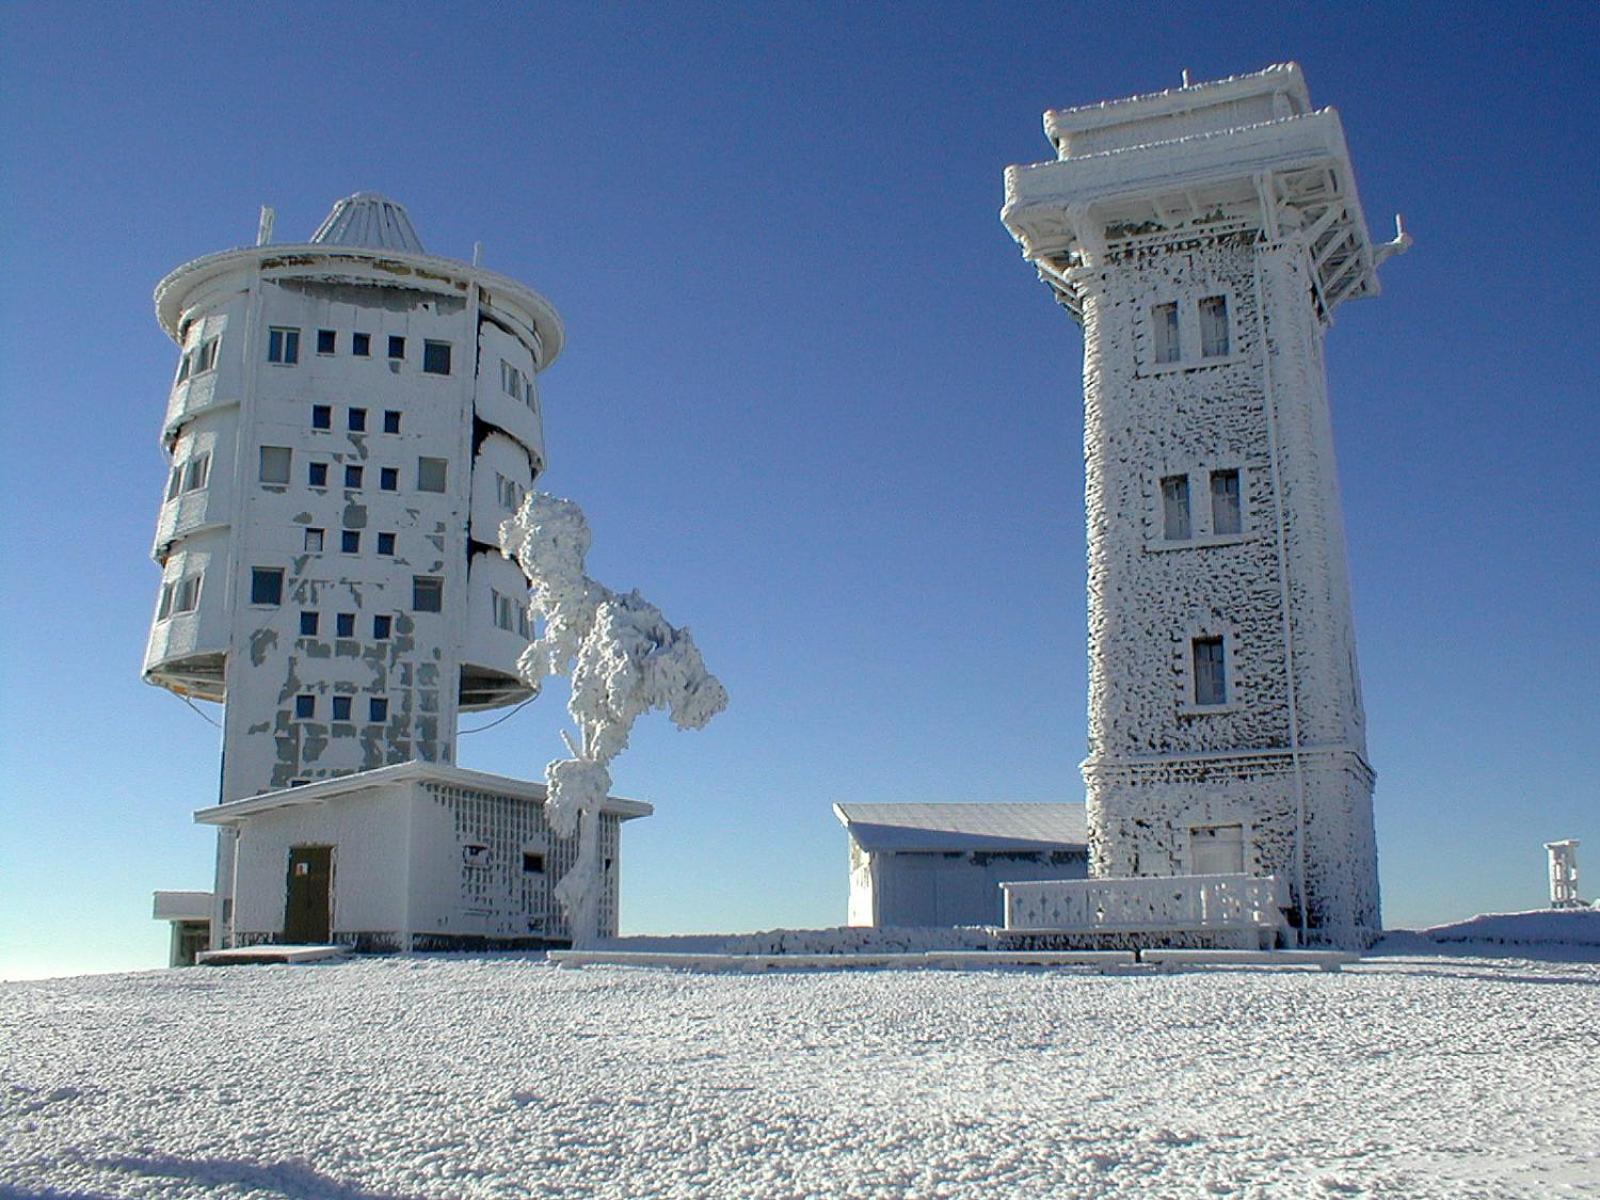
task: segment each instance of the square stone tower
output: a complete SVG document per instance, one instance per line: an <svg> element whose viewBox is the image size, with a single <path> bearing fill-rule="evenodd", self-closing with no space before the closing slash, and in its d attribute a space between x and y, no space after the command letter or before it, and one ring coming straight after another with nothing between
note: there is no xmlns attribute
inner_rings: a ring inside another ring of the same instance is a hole
<svg viewBox="0 0 1600 1200"><path fill-rule="evenodd" d="M1283 877L1293 897L1292 916L1309 940L1364 946L1381 930L1372 804L1336 469L1321 344L1337 304L1379 290L1375 267L1406 240L1375 246L1367 233L1337 112L1312 109L1300 69L1291 63L1249 75L1045 115L1057 160L1007 170L1003 221L1057 299L1083 327L1090 688L1086 780L1092 874L1102 877L1240 873Z"/></svg>

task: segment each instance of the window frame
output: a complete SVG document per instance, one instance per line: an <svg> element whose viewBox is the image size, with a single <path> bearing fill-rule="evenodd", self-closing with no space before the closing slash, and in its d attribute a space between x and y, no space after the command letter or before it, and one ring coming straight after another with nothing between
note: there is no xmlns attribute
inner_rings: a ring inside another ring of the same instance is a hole
<svg viewBox="0 0 1600 1200"><path fill-rule="evenodd" d="M401 430L401 410L384 410L383 425L383 433L388 434L399 434Z"/></svg>
<svg viewBox="0 0 1600 1200"><path fill-rule="evenodd" d="M317 344L316 351L318 355L329 356L337 354L337 330L318 328L317 333Z"/></svg>
<svg viewBox="0 0 1600 1200"><path fill-rule="evenodd" d="M307 487L325 489L329 487L329 463L325 462L312 461L307 463Z"/></svg>
<svg viewBox="0 0 1600 1200"><path fill-rule="evenodd" d="M335 614L335 639L350 639L355 637L355 613L347 612L341 612Z"/></svg>
<svg viewBox="0 0 1600 1200"><path fill-rule="evenodd" d="M251 584L249 605L257 607L282 607L286 572L284 568L260 567L252 566L251 571ZM260 598L264 592L271 594L272 598L268 599Z"/></svg>
<svg viewBox="0 0 1600 1200"><path fill-rule="evenodd" d="M350 407L347 411L347 432L363 433L367 431L367 416L368 410L364 407Z"/></svg>
<svg viewBox="0 0 1600 1200"><path fill-rule="evenodd" d="M308 553L323 553L326 539L326 528L312 527L305 527L304 532L304 551Z"/></svg>
<svg viewBox="0 0 1600 1200"><path fill-rule="evenodd" d="M371 333L356 331L351 332L351 353L353 357L371 357Z"/></svg>
<svg viewBox="0 0 1600 1200"><path fill-rule="evenodd" d="M361 534L359 530L345 529L341 531L341 538L340 553L356 555L360 553Z"/></svg>
<svg viewBox="0 0 1600 1200"><path fill-rule="evenodd" d="M448 475L449 459L430 456L417 456L417 491L433 494L447 494L449 486ZM438 465L438 487L430 486L425 471L428 466Z"/></svg>
<svg viewBox="0 0 1600 1200"><path fill-rule="evenodd" d="M293 466L293 448L284 446L262 445L258 447L258 482L270 486L287 486L292 478ZM269 463L280 462L279 455L268 453L281 451L282 478L269 476Z"/></svg>
<svg viewBox="0 0 1600 1200"><path fill-rule="evenodd" d="M353 698L347 695L336 695L331 698L331 721L343 723L352 722Z"/></svg>
<svg viewBox="0 0 1600 1200"><path fill-rule="evenodd" d="M311 409L311 421L310 426L313 430L326 431L331 431L333 406L329 404L312 404Z"/></svg>
<svg viewBox="0 0 1600 1200"><path fill-rule="evenodd" d="M422 364L422 373L448 378L452 373L453 359L453 344L447 341L432 339L424 339L424 350ZM442 355L442 369L438 369Z"/></svg>
<svg viewBox="0 0 1600 1200"><path fill-rule="evenodd" d="M285 366L297 365L299 361L299 353L300 327L290 327L270 326L268 332L268 345L267 360L269 364Z"/></svg>
<svg viewBox="0 0 1600 1200"><path fill-rule="evenodd" d="M363 464L344 464L344 479L343 488L347 490L359 490L363 487L364 471Z"/></svg>
<svg viewBox="0 0 1600 1200"><path fill-rule="evenodd" d="M404 335L389 335L387 342L387 358L392 361L405 361L406 339Z"/></svg>
<svg viewBox="0 0 1600 1200"><path fill-rule="evenodd" d="M398 492L399 471L397 467L380 467L379 486L380 491Z"/></svg>
<svg viewBox="0 0 1600 1200"><path fill-rule="evenodd" d="M411 611L421 613L443 613L444 585L443 576L413 576L413 585ZM432 598L430 603L423 603L424 595Z"/></svg>

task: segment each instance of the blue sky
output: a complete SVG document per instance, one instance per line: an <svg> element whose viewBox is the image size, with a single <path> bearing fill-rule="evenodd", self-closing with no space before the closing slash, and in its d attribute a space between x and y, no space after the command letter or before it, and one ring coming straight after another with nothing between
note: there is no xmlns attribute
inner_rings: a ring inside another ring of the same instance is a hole
<svg viewBox="0 0 1600 1200"><path fill-rule="evenodd" d="M649 718L614 769L618 792L654 801L658 815L628 829L623 923L635 931L733 930L842 922L846 896L845 840L832 801L1081 800L1085 699L1080 341L997 221L1003 167L1048 157L1040 112L1297 60L1318 104L1340 108L1373 230L1403 211L1417 246L1384 267L1385 295L1342 307L1327 346L1373 760L1387 923L1404 926L1545 902L1542 841L1578 836L1600 892L1600 511L1594 213L1600 206L1600 7L1099 5L491 6L11 6L0 9L0 250L5 266L0 390L11 485L0 625L0 975L152 967L164 962L165 931L148 918L153 889L209 886L212 839L188 814L216 797L218 731L138 675L158 574L148 555L165 470L156 435L176 354L152 318L153 283L188 258L253 241L259 204L276 206L278 241L304 240L339 196L374 188L404 202L430 251L483 261L549 295L567 322L568 350L542 380L552 489L581 502L596 533L590 572L613 587L637 588L694 633L733 697L731 710L697 734ZM559 753L564 699L555 688L507 723L461 740L462 765L533 778Z"/></svg>

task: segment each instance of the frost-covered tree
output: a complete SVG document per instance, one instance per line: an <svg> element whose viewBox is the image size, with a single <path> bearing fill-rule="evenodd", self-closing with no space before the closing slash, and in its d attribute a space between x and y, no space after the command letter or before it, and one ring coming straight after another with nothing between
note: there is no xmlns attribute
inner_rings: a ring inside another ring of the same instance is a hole
<svg viewBox="0 0 1600 1200"><path fill-rule="evenodd" d="M577 503L542 493L529 493L516 514L500 525L501 551L520 565L530 584L528 604L536 635L518 660L519 674L536 691L548 675L568 675L572 683L569 710L578 728L578 743L562 732L573 757L547 765L547 820L556 836L579 835L576 863L558 883L554 893L566 912L574 946L586 944L596 938L602 882L599 849L599 814L611 784L608 763L626 747L634 721L648 711L665 708L678 728L701 728L727 706L727 694L718 680L708 672L687 628L676 628L636 591L620 596L585 575L585 561L592 535Z"/></svg>

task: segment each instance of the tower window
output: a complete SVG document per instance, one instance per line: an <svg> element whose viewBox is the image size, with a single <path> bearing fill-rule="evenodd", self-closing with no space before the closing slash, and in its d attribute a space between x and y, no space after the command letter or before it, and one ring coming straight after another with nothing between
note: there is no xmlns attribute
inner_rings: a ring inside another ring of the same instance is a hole
<svg viewBox="0 0 1600 1200"><path fill-rule="evenodd" d="M319 553L324 550L325 530L320 528L308 528L304 532L304 550L311 553Z"/></svg>
<svg viewBox="0 0 1600 1200"><path fill-rule="evenodd" d="M286 365L292 365L298 363L300 329L296 328L282 327L273 327L269 329L268 347L268 362Z"/></svg>
<svg viewBox="0 0 1600 1200"><path fill-rule="evenodd" d="M1241 509L1240 476L1238 469L1213 470L1210 477L1212 512L1212 531L1216 536L1238 535L1242 531Z"/></svg>
<svg viewBox="0 0 1600 1200"><path fill-rule="evenodd" d="M1152 310L1152 327L1154 342L1154 361L1158 364L1174 363L1179 361L1181 352L1180 347L1178 308L1176 302L1155 305Z"/></svg>
<svg viewBox="0 0 1600 1200"><path fill-rule="evenodd" d="M405 338L401 336L389 336L388 341L388 357L395 360L404 359L405 355Z"/></svg>
<svg viewBox="0 0 1600 1200"><path fill-rule="evenodd" d="M287 447L271 446L261 446L259 452L259 476L260 482L272 484L287 484L290 478L292 455L291 449Z"/></svg>
<svg viewBox="0 0 1600 1200"><path fill-rule="evenodd" d="M442 611L443 581L440 577L419 577L413 578L413 602L412 606L415 611L437 613Z"/></svg>
<svg viewBox="0 0 1600 1200"><path fill-rule="evenodd" d="M332 700L332 720L337 721L349 721L351 717L352 699L348 696L334 696Z"/></svg>
<svg viewBox="0 0 1600 1200"><path fill-rule="evenodd" d="M330 430L332 409L330 405L318 404L312 406L311 425L313 429L322 430Z"/></svg>
<svg viewBox="0 0 1600 1200"><path fill-rule="evenodd" d="M190 458L185 466L182 489L185 493L203 489L206 485L209 473L210 453L204 453Z"/></svg>
<svg viewBox="0 0 1600 1200"><path fill-rule="evenodd" d="M421 456L418 461L417 487L418 491L441 493L446 492L447 480L447 459Z"/></svg>
<svg viewBox="0 0 1600 1200"><path fill-rule="evenodd" d="M449 375L451 371L451 344L447 342L427 340L424 347L423 372L439 375Z"/></svg>
<svg viewBox="0 0 1600 1200"><path fill-rule="evenodd" d="M523 852L522 857L524 873L540 874L544 873L544 855L539 853Z"/></svg>
<svg viewBox="0 0 1600 1200"><path fill-rule="evenodd" d="M400 430L401 413L397 410L385 410L383 424L383 432L387 434L398 434Z"/></svg>
<svg viewBox="0 0 1600 1200"><path fill-rule="evenodd" d="M1163 538L1168 541L1182 541L1191 538L1191 528L1189 482L1187 475L1164 477L1161 482L1163 517Z"/></svg>
<svg viewBox="0 0 1600 1200"><path fill-rule="evenodd" d="M377 537L377 554L394 556L396 549L396 535L392 532L380 532Z"/></svg>
<svg viewBox="0 0 1600 1200"><path fill-rule="evenodd" d="M199 374L214 369L217 361L219 339L214 337L204 341L196 352L196 359L193 373Z"/></svg>
<svg viewBox="0 0 1600 1200"><path fill-rule="evenodd" d="M300 616L300 635L306 637L313 637L317 635L319 628L319 613L315 611L301 611Z"/></svg>
<svg viewBox="0 0 1600 1200"><path fill-rule="evenodd" d="M337 613L336 618L336 636L340 638L351 638L355 636L355 613Z"/></svg>
<svg viewBox="0 0 1600 1200"><path fill-rule="evenodd" d="M171 469L165 498L170 501L178 495L181 489L182 471L182 464L175 464Z"/></svg>
<svg viewBox="0 0 1600 1200"><path fill-rule="evenodd" d="M384 698L372 698L369 702L369 719L374 722L381 722L387 720L388 714L388 701Z"/></svg>
<svg viewBox="0 0 1600 1200"><path fill-rule="evenodd" d="M285 572L280 568L252 568L251 589L251 604L280 606L282 600L284 576Z"/></svg>
<svg viewBox="0 0 1600 1200"><path fill-rule="evenodd" d="M370 356L370 345L371 341L370 334L362 332L353 332L351 336L351 352L353 356L366 357Z"/></svg>
<svg viewBox="0 0 1600 1200"><path fill-rule="evenodd" d="M1227 703L1226 669L1224 640L1221 636L1196 637L1192 643L1194 689L1194 702L1196 706L1219 706Z"/></svg>
<svg viewBox="0 0 1600 1200"><path fill-rule="evenodd" d="M197 607L202 575L194 574L167 583L163 586L157 616L158 621L173 615L192 611Z"/></svg>
<svg viewBox="0 0 1600 1200"><path fill-rule="evenodd" d="M362 487L363 469L360 465L346 465L344 472L344 487L353 489Z"/></svg>
<svg viewBox="0 0 1600 1200"><path fill-rule="evenodd" d="M315 696L311 694L302 694L295 697L295 718L303 720L312 719L315 715Z"/></svg>
<svg viewBox="0 0 1600 1200"><path fill-rule="evenodd" d="M380 489L386 491L396 491L398 487L398 469L393 467L382 467L380 471Z"/></svg>
<svg viewBox="0 0 1600 1200"><path fill-rule="evenodd" d="M308 465L308 485L315 488L327 487L328 482L328 464L324 463L314 462Z"/></svg>
<svg viewBox="0 0 1600 1200"><path fill-rule="evenodd" d="M343 530L341 534L341 552L349 554L359 553L360 547L360 532L355 530Z"/></svg>
<svg viewBox="0 0 1600 1200"><path fill-rule="evenodd" d="M373 622L373 639L378 640L386 640L391 636L392 628L392 617L386 614L374 615Z"/></svg>
<svg viewBox="0 0 1600 1200"><path fill-rule="evenodd" d="M1199 306L1202 357L1221 357L1230 354L1230 335L1226 296L1214 296L1201 299Z"/></svg>
<svg viewBox="0 0 1600 1200"><path fill-rule="evenodd" d="M336 331L327 329L319 329L317 335L317 353L323 355L331 355L336 353L336 346L337 338Z"/></svg>
<svg viewBox="0 0 1600 1200"><path fill-rule="evenodd" d="M367 410L363 408L351 408L348 413L348 430L352 432L365 432L366 426Z"/></svg>

